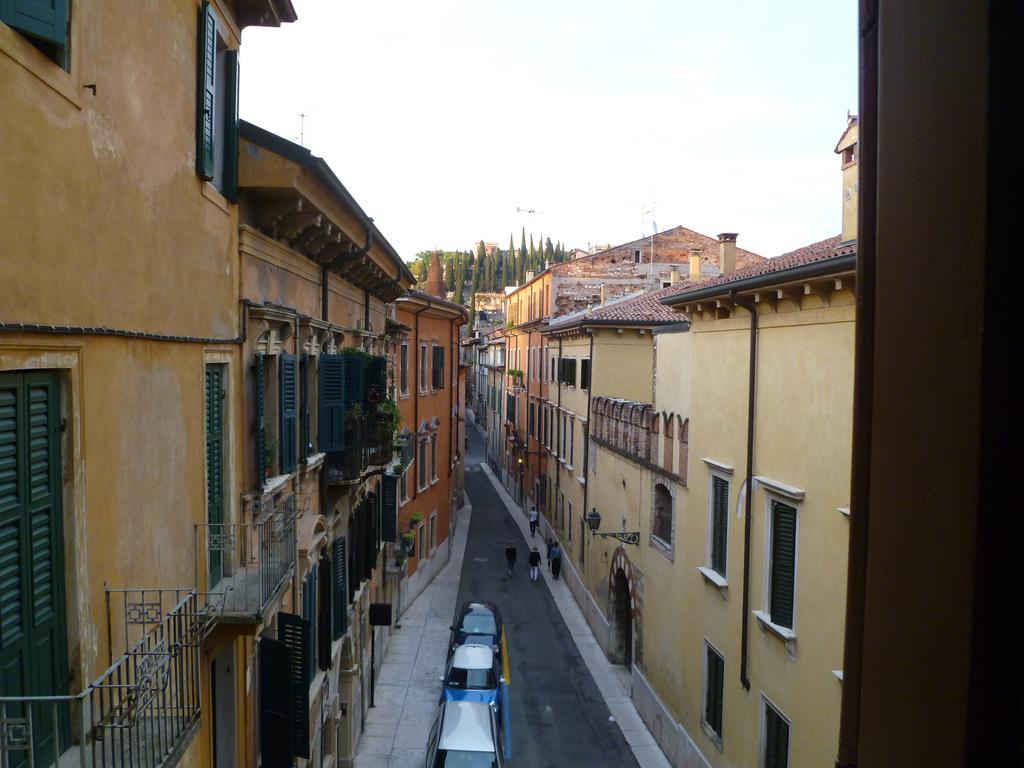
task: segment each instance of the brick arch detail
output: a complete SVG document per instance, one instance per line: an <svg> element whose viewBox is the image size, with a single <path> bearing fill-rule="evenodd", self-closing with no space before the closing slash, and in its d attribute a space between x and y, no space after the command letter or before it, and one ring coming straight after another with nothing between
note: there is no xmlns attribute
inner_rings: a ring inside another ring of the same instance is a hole
<svg viewBox="0 0 1024 768"><path fill-rule="evenodd" d="M612 560L609 583L609 592L611 593L616 573L621 570L626 577L630 599L630 607L634 621L637 616L637 597L635 589L635 580L633 572L633 566L627 554L621 545L615 551ZM613 595L609 593L609 605L613 599Z"/></svg>

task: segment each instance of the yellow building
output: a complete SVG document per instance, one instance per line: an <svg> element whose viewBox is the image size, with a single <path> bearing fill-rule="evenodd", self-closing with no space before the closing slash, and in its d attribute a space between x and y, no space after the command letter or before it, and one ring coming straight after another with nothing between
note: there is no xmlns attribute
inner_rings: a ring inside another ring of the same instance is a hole
<svg viewBox="0 0 1024 768"><path fill-rule="evenodd" d="M841 698L852 421L855 247L837 236L759 264L662 291L661 302L681 311L690 324L654 330L654 363L648 368L629 367L640 378L654 381L653 394L596 393L590 405L591 455L586 476L588 524L602 535L587 537L582 557L570 558L566 582L582 581L586 590L573 589L598 640L611 659L631 667L633 702L672 764L678 766L817 766L835 760ZM723 265L729 264L728 242L721 243ZM593 381L601 379L600 361L594 361Z"/></svg>

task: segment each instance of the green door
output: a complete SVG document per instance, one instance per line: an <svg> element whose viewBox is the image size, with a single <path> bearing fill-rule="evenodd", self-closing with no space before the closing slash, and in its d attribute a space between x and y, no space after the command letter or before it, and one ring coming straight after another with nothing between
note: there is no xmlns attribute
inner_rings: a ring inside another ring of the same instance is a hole
<svg viewBox="0 0 1024 768"><path fill-rule="evenodd" d="M0 696L58 696L67 694L66 617L64 599L63 526L61 510L62 479L61 475L59 385L56 377L49 373L0 373ZM32 710L35 765L49 765L67 742L68 722L66 710L55 719L52 707L36 706ZM26 717L26 709L8 705L6 717ZM12 752L11 766L27 763L27 754Z"/></svg>
<svg viewBox="0 0 1024 768"><path fill-rule="evenodd" d="M206 463L208 502L208 536L209 562L208 585L211 590L217 585L224 575L224 554L221 548L222 543L233 539L224 528L224 509L223 496L224 474L223 468L224 454L223 436L224 412L223 364L207 364L205 371L206 448Z"/></svg>

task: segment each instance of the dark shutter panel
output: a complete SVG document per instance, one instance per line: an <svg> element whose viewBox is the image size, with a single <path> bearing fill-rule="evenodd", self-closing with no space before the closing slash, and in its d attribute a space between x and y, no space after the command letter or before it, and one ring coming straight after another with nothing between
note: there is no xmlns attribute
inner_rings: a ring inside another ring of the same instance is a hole
<svg viewBox="0 0 1024 768"><path fill-rule="evenodd" d="M254 378L254 429L257 473L255 487L261 488L264 482L267 463L266 458L265 408L264 397L265 390L264 373L265 369L264 360L264 355L257 353L255 363Z"/></svg>
<svg viewBox="0 0 1024 768"><path fill-rule="evenodd" d="M216 43L217 37L215 16L208 0L204 0L200 12L198 65L197 124L197 146L196 150L197 172L200 177L206 180L212 180L214 176L214 122L216 63Z"/></svg>
<svg viewBox="0 0 1024 768"><path fill-rule="evenodd" d="M213 525L224 524L223 481L223 382L221 365L207 365L205 370L206 430L206 461L208 517L207 522ZM209 554L208 571L208 584L211 589L220 581L223 575L223 552L211 550ZM223 532L218 528L210 532L217 534Z"/></svg>
<svg viewBox="0 0 1024 768"><path fill-rule="evenodd" d="M789 725L781 715L770 705L766 704L765 719L766 730L765 739L765 768L787 768L788 760Z"/></svg>
<svg viewBox="0 0 1024 768"><path fill-rule="evenodd" d="M359 511L358 506L351 517L348 531L347 574L347 582L348 588L347 603L351 604L360 583L360 572L359 568L360 562L361 542L359 536Z"/></svg>
<svg viewBox="0 0 1024 768"><path fill-rule="evenodd" d="M68 0L0 0L0 20L14 28L31 35L62 46L67 44L68 16Z"/></svg>
<svg viewBox="0 0 1024 768"><path fill-rule="evenodd" d="M293 768L294 728L291 664L291 653L285 644L268 638L262 638L259 643L259 687L261 768Z"/></svg>
<svg viewBox="0 0 1024 768"><path fill-rule="evenodd" d="M345 446L344 420L345 416L344 397L344 384L345 380L344 357L340 355L325 354L320 356L319 365L319 450L326 452L335 452L343 450Z"/></svg>
<svg viewBox="0 0 1024 768"><path fill-rule="evenodd" d="M333 542L333 556L332 560L334 571L333 637L338 640L347 632L347 610L348 600L346 546L346 539L337 537Z"/></svg>
<svg viewBox="0 0 1024 768"><path fill-rule="evenodd" d="M398 486L399 477L392 475L384 475L382 479L381 495L382 539L387 542L397 543Z"/></svg>
<svg viewBox="0 0 1024 768"><path fill-rule="evenodd" d="M289 678L290 678L292 731L294 735L292 755L309 759L309 689L306 677L308 638L310 631L310 623L301 617L281 611L278 615L278 632L280 641L285 645L290 653Z"/></svg>
<svg viewBox="0 0 1024 768"><path fill-rule="evenodd" d="M309 401L308 372L310 360L308 355L302 354L299 363L299 396L300 418L300 434L299 457L301 461L306 462L311 452L310 410Z"/></svg>
<svg viewBox="0 0 1024 768"><path fill-rule="evenodd" d="M366 385L367 397L369 398L371 391L376 390L378 402L381 402L386 399L388 395L387 386L387 361L385 357L381 356L375 356L367 362L366 369Z"/></svg>
<svg viewBox="0 0 1024 768"><path fill-rule="evenodd" d="M724 659L708 646L707 648L707 687L705 720L720 738L723 733L722 713L723 707L724 671Z"/></svg>
<svg viewBox="0 0 1024 768"><path fill-rule="evenodd" d="M240 81L239 58L237 50L228 50L226 54L226 70L224 123L224 136L223 193L230 202L237 202L238 198L239 131L239 87Z"/></svg>
<svg viewBox="0 0 1024 768"><path fill-rule="evenodd" d="M727 560L728 501L728 482L719 477L713 475L712 568L724 577L726 576Z"/></svg>
<svg viewBox="0 0 1024 768"><path fill-rule="evenodd" d="M308 623L310 630L305 637L304 660L304 677L307 687L312 681L316 664L315 655L316 648L313 629L315 625L317 600L317 564L314 564L307 573L303 581L302 598L302 616Z"/></svg>
<svg viewBox="0 0 1024 768"><path fill-rule="evenodd" d="M318 599L317 624L317 653L318 665L321 670L331 669L332 665L331 650L332 628L331 613L333 601L334 581L334 572L332 568L332 562L325 547L321 552L318 570L318 586L319 590Z"/></svg>
<svg viewBox="0 0 1024 768"><path fill-rule="evenodd" d="M351 354L341 355L344 371L344 408L346 413L356 405L363 406L365 401L365 376L364 359L361 355Z"/></svg>
<svg viewBox="0 0 1024 768"><path fill-rule="evenodd" d="M295 355L281 353L279 369L280 377L280 444L281 470L282 474L294 471L296 462L297 397L296 375L297 371L297 360Z"/></svg>
<svg viewBox="0 0 1024 768"><path fill-rule="evenodd" d="M362 578L367 579L371 578L376 558L376 524L377 516L375 499L369 493L362 509L362 515L364 519L364 556Z"/></svg>
<svg viewBox="0 0 1024 768"><path fill-rule="evenodd" d="M771 598L770 603L771 621L780 626L792 628L793 620L796 520L796 511L793 507L773 501L772 506L771 582L770 587Z"/></svg>

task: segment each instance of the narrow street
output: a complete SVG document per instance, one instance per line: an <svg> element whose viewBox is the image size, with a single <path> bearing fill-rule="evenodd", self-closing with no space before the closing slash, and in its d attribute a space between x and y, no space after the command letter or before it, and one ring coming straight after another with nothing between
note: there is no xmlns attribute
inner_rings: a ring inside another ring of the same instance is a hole
<svg viewBox="0 0 1024 768"><path fill-rule="evenodd" d="M573 640L552 595L543 581L530 582L527 560L530 545L535 543L544 555L543 542L539 534L533 539L525 538L479 465L484 459L484 440L475 428L466 429L471 443L466 462L466 484L473 508L457 601L488 600L499 606L505 625L510 661L511 693L512 766L578 766L620 768L637 764L620 728L610 720L609 710ZM507 578L503 551L509 541L515 542L519 554L512 579Z"/></svg>

